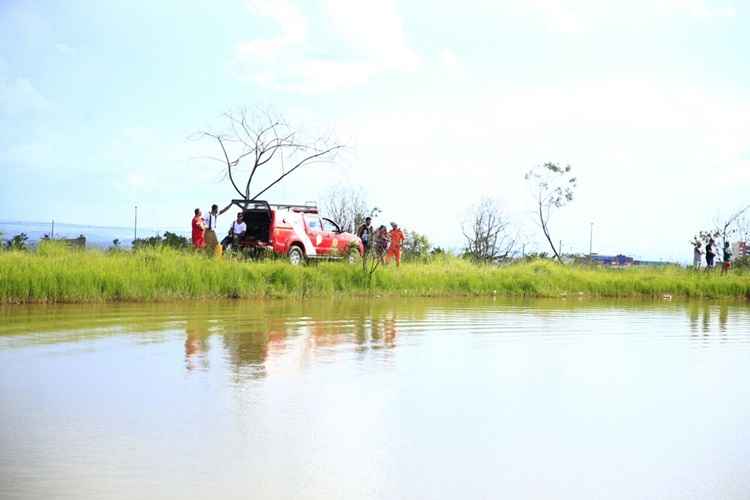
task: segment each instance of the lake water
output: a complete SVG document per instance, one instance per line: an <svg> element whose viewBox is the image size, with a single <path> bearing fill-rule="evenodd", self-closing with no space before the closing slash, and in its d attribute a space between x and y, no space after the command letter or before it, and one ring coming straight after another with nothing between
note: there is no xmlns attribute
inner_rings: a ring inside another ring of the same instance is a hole
<svg viewBox="0 0 750 500"><path fill-rule="evenodd" d="M750 499L750 308L741 304L661 304L560 301L395 300L385 301L246 302L172 305L9 307L0 309L0 499L176 498L333 499L522 499Z"/></svg>

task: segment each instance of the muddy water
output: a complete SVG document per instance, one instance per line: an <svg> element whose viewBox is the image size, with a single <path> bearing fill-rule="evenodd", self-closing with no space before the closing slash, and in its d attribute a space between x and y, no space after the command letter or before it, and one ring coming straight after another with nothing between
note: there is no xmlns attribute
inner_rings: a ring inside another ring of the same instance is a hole
<svg viewBox="0 0 750 500"><path fill-rule="evenodd" d="M221 303L210 304L0 308L0 499L91 498L416 499L496 498L615 499L750 499L750 308L737 304L657 304L597 302L401 300L397 301Z"/></svg>

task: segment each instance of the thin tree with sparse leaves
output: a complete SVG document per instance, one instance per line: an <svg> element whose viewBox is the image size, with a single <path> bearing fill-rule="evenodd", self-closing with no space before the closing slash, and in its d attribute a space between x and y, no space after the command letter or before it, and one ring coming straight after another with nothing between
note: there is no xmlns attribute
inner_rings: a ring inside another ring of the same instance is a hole
<svg viewBox="0 0 750 500"><path fill-rule="evenodd" d="M525 178L532 188L535 202L535 214L545 238L558 262L562 263L562 258L552 239L550 229L550 221L553 210L562 208L573 200L578 179L571 174L572 169L570 165L563 167L556 163L549 162L533 168L525 174Z"/></svg>

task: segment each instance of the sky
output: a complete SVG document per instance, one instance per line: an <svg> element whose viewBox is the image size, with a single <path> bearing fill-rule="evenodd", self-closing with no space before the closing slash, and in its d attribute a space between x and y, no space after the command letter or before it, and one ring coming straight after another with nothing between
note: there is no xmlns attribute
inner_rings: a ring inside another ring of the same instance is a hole
<svg viewBox="0 0 750 500"><path fill-rule="evenodd" d="M288 203L322 199L334 186L362 189L370 203L384 210L379 222L395 221L444 247L462 246L461 223L480 198L494 198L531 251L545 247L532 215L533 198L523 174L546 161L571 165L579 183L573 203L553 214L550 231L566 252L587 252L592 221L594 252L605 254L623 253L642 258L687 261L692 255L688 242L696 232L750 203L750 21L750 3L730 0L586 0L390 1L328 0L300 2L286 0L121 2L0 0L0 220L47 221L113 226L131 226L135 204L143 227L188 228L193 209L225 204L233 196L220 164L206 158L220 153L212 141L196 139L196 131L225 129L224 113L244 107L273 112L307 135L331 134L347 148L331 163L304 168L268 193L269 200Z"/></svg>

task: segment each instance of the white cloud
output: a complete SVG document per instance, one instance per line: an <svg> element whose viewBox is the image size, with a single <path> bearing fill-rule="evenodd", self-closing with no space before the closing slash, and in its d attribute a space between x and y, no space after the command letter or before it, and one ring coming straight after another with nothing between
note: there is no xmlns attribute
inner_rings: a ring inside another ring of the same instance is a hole
<svg viewBox="0 0 750 500"><path fill-rule="evenodd" d="M699 18L728 18L735 17L737 11L731 6L711 6L707 4L705 0L659 0L654 3L657 10L663 14L671 13L678 14L685 14Z"/></svg>
<svg viewBox="0 0 750 500"><path fill-rule="evenodd" d="M401 19L396 10L394 2L390 0L382 0L375 2L367 0L325 0L326 12L335 31L356 51L363 54L366 58L383 69L396 69L413 70L419 63L419 57L409 46L407 42Z"/></svg>
<svg viewBox="0 0 750 500"><path fill-rule="evenodd" d="M296 66L286 68L287 73L278 75L273 81L273 85L280 89L311 94L328 92L346 88L366 83L372 75L378 71L378 67L366 62L350 62L319 59L309 59L299 62Z"/></svg>
<svg viewBox="0 0 750 500"><path fill-rule="evenodd" d="M42 111L49 108L49 102L35 87L30 79L11 75L10 65L0 56L0 115L16 115L24 113Z"/></svg>
<svg viewBox="0 0 750 500"><path fill-rule="evenodd" d="M529 13L542 19L549 29L563 33L575 33L589 31L605 25L632 25L636 26L653 19L681 17L704 19L731 18L737 14L733 6L710 5L704 0L631 0L627 2L603 2L599 0L529 0L523 3L512 4L510 8L517 13Z"/></svg>
<svg viewBox="0 0 750 500"><path fill-rule="evenodd" d="M49 108L49 102L34 86L30 80L26 78L3 78L0 74L0 114L17 115L29 112L37 112L45 110Z"/></svg>
<svg viewBox="0 0 750 500"><path fill-rule="evenodd" d="M74 53L76 51L72 47L64 43L56 43L55 46L56 51L63 55L70 55Z"/></svg>
<svg viewBox="0 0 750 500"><path fill-rule="evenodd" d="M276 56L285 49L299 45L305 41L307 33L307 21L303 14L287 0L251 0L248 4L253 13L260 17L269 18L279 25L280 32L276 37L243 42L239 45L238 50L241 57L268 59Z"/></svg>
<svg viewBox="0 0 750 500"><path fill-rule="evenodd" d="M457 68L460 64L459 58L455 52L449 49L443 49L439 55L440 63L449 68Z"/></svg>
<svg viewBox="0 0 750 500"><path fill-rule="evenodd" d="M358 0L323 0L323 11L332 33L343 42L344 55L337 57L310 57L306 54L310 51L326 53L326 47L316 45L316 41L307 39L307 21L301 12L285 1L277 4L267 1L251 3L256 14L273 19L282 27L279 37L242 42L238 47L237 57L242 68L241 75L260 85L274 89L314 94L329 92L367 83L373 76L394 71L414 71L420 63L420 57L407 43L401 20L392 1L385 0L380 2L366 2ZM274 67L269 68L267 63L273 57Z"/></svg>
<svg viewBox="0 0 750 500"><path fill-rule="evenodd" d="M582 18L582 13L578 12L580 9L580 5L576 8L569 2L564 2L560 0L530 0L528 5L535 9L538 14L542 16L549 27L558 31L565 33L571 33L580 31L582 22L586 22Z"/></svg>

